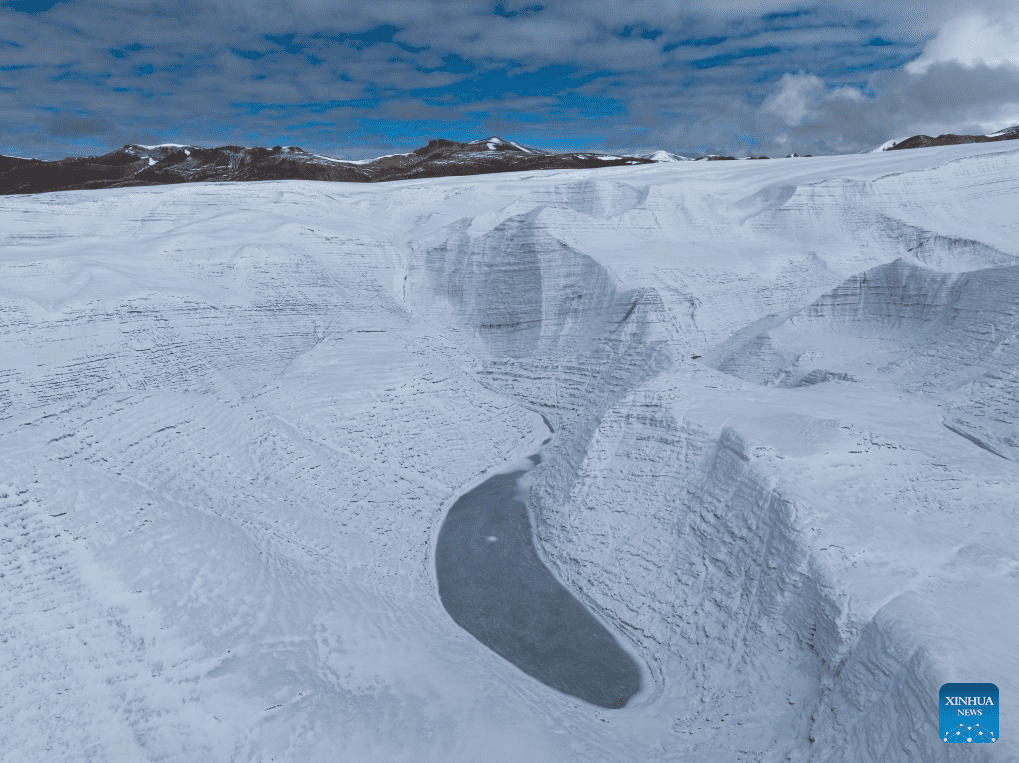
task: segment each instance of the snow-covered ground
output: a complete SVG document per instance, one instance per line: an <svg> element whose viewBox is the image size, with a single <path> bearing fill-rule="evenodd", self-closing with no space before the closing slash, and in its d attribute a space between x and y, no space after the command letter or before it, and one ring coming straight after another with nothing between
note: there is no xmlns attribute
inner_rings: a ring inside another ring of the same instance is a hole
<svg viewBox="0 0 1019 763"><path fill-rule="evenodd" d="M975 751L938 741L936 691L946 681L996 682L1002 693L1000 741L981 750L981 760L1019 759L1019 660L1011 642L1019 621L1019 528L1016 524L1019 397L1019 147L1013 142L770 162L694 162L362 184L289 181L182 185L2 197L0 216L0 759L14 761L967 761ZM433 549L445 511L467 490L541 450L543 462L528 475L531 515L543 560L641 662L645 688L621 710L601 709L541 685L474 640L444 612L436 590Z"/></svg>

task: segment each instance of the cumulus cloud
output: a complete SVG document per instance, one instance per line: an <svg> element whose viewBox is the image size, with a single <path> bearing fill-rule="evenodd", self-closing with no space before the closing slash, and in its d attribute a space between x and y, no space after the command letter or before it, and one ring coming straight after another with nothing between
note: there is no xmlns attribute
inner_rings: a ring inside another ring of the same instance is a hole
<svg viewBox="0 0 1019 763"><path fill-rule="evenodd" d="M834 102L863 103L866 99L859 89L846 86L828 88L822 79L813 74L801 73L785 73L779 81L777 90L766 98L761 107L762 114L776 117L788 127L795 127L822 115L824 104Z"/></svg>
<svg viewBox="0 0 1019 763"><path fill-rule="evenodd" d="M953 20L944 26L932 40L927 43L921 56L907 65L906 70L913 74L924 74L936 63L953 62L971 67L978 64L994 67L1005 65L1019 66L1019 14L1001 15L992 17L981 14L970 14Z"/></svg>
<svg viewBox="0 0 1019 763"><path fill-rule="evenodd" d="M783 75L779 83L778 91L766 99L762 107L764 112L776 115L789 126L796 126L802 123L814 113L815 105L826 90L823 81L817 76L803 73L795 74L788 73Z"/></svg>
<svg viewBox="0 0 1019 763"><path fill-rule="evenodd" d="M761 105L756 126L760 151L842 153L869 149L893 138L900 139L916 134L938 135L946 133L987 134L1003 127L1019 124L1019 68L1010 66L992 67L982 63L967 65L955 61L932 64L924 73L912 74L901 68L877 73L868 78L866 92L856 87L830 87L819 78L801 74L788 74L780 80L775 90Z"/></svg>

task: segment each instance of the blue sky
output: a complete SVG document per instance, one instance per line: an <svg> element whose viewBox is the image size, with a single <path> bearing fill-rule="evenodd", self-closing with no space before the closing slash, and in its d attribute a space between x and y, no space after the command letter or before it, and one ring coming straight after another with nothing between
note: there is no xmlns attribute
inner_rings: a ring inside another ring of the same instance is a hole
<svg viewBox="0 0 1019 763"><path fill-rule="evenodd" d="M391 0L369 4L312 0L141 0L137 2L0 0L0 153L46 158L100 153L128 142L181 142L202 145L297 145L316 152L354 158L417 147L431 138L472 139L494 134L549 149L632 150L663 148L684 153L842 153L867 149L892 137L952 131L991 130L1019 122L1019 9L1013 0L974 0L970 3L854 0L835 5L762 0L608 2Z"/></svg>

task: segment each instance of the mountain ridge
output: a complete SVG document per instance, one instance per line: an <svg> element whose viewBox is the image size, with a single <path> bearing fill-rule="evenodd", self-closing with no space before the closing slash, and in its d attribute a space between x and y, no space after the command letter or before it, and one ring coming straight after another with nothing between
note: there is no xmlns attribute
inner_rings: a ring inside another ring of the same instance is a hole
<svg viewBox="0 0 1019 763"><path fill-rule="evenodd" d="M379 182L436 177L557 169L587 169L625 165L729 159L736 157L716 154L692 157L663 150L650 152L611 154L584 151L557 153L524 145L495 136L463 142L437 138L410 152L389 154L368 159L343 159L311 153L297 146L251 147L228 145L211 148L173 143L150 145L132 143L98 156L73 156L51 161L0 154L0 195L185 183L297 179L348 182ZM917 135L901 140L888 140L872 151L878 152L968 143L979 143L1019 139L1019 124L988 135Z"/></svg>
<svg viewBox="0 0 1019 763"><path fill-rule="evenodd" d="M411 152L387 155L367 160L344 160L310 153L296 146L246 147L231 145L209 148L180 144L141 145L132 143L97 157L68 157L52 161L0 156L0 195L182 183L295 179L355 182L378 182L433 177L551 169L578 169L653 163L651 158L628 155L608 155L591 152L552 153L495 137L465 142L437 139Z"/></svg>
<svg viewBox="0 0 1019 763"><path fill-rule="evenodd" d="M1019 139L1019 125L1015 125L987 135L963 135L950 133L932 137L924 134L912 136L898 142L890 141L882 146L880 150L899 150L937 146L1001 141Z"/></svg>

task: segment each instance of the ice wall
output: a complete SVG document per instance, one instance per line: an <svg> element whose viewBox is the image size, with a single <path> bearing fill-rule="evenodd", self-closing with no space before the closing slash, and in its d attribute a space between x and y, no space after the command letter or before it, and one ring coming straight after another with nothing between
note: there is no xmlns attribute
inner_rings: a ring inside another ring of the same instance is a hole
<svg viewBox="0 0 1019 763"><path fill-rule="evenodd" d="M733 713L729 725L775 723L769 694L776 679L802 703L817 694L819 665L838 656L840 609L808 573L808 560L794 526L792 505L749 462L746 445L733 428L716 434L674 417L663 395L643 386L674 363L656 290L622 291L599 263L549 236L543 228L539 209L473 238L462 223L451 226L450 239L429 251L409 290L419 295L419 311L452 321L471 339L481 359L479 376L487 386L544 413L556 433L530 492L536 537L549 565L605 621L640 651L651 679L643 703L665 694L671 704L734 702L733 676L741 676L739 721ZM513 302L491 302L491 294L522 295ZM711 721L722 731L728 713L720 712ZM790 717L796 705L783 703L781 715Z"/></svg>
<svg viewBox="0 0 1019 763"><path fill-rule="evenodd" d="M468 219L450 227L447 239L429 249L415 285L424 313L457 324L481 361L483 383L541 411L558 432L530 494L538 539L550 566L607 622L627 636L644 658L655 684L645 701L675 703L677 734L733 728L733 740L784 727L784 741L770 740L771 754L804 760L951 760L962 753L940 742L929 705L946 673L943 656L916 624L930 618L931 600L904 590L862 612L816 545L805 517L815 513L781 471L758 458L761 431L735 417L718 431L691 411L686 390L667 378L687 375L681 353L732 320L702 308L725 279L686 278L680 290L665 284L628 291L601 263L577 249L592 236L557 237L574 212L619 228L652 210L662 231L662 195L619 183L584 181L535 198L541 205L476 236ZM938 391L949 412L944 425L956 432L957 408L1016 410L1007 380L1014 315L1014 256L977 240L946 236L893 219L875 200L873 184L850 182L770 186L722 209L725 218L765 239L793 231L792 262L804 248L813 269L795 289L782 289L789 271L734 272L728 280L756 277L776 313L753 320L706 353L706 363L749 382L794 390L824 383L891 383L897 390ZM997 382L996 393L956 403L959 390L987 384L988 375ZM489 296L522 293L511 311ZM707 708L738 708L739 720ZM737 300L726 308L737 313L751 304ZM998 417L1007 438L1015 423Z"/></svg>

